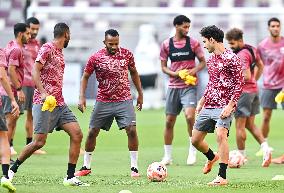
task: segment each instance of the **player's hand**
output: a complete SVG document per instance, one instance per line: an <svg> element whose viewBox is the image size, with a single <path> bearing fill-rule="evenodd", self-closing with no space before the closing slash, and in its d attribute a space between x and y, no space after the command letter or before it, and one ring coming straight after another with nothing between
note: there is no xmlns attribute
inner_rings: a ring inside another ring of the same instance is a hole
<svg viewBox="0 0 284 193"><path fill-rule="evenodd" d="M44 102L45 101L47 96L49 96L49 94L45 92L41 94L41 101Z"/></svg>
<svg viewBox="0 0 284 193"><path fill-rule="evenodd" d="M143 95L141 94L139 94L137 98L137 101L136 108L139 112L140 111L142 110L143 100Z"/></svg>
<svg viewBox="0 0 284 193"><path fill-rule="evenodd" d="M11 112L12 116L16 118L17 117L19 117L20 112L19 107L16 101L14 99L12 102L11 100L12 111Z"/></svg>
<svg viewBox="0 0 284 193"><path fill-rule="evenodd" d="M188 70L189 75L194 76L195 76L197 72L197 68L196 67Z"/></svg>
<svg viewBox="0 0 284 193"><path fill-rule="evenodd" d="M21 90L19 91L17 91L17 95L19 103L24 103L25 101L25 95L23 91Z"/></svg>
<svg viewBox="0 0 284 193"><path fill-rule="evenodd" d="M220 115L220 118L223 119L224 119L230 116L234 109L234 106L233 106L229 104L226 106L225 107L222 111Z"/></svg>
<svg viewBox="0 0 284 193"><path fill-rule="evenodd" d="M199 101L195 110L196 115L198 115L202 109L204 105L205 101L205 99L203 96Z"/></svg>
<svg viewBox="0 0 284 193"><path fill-rule="evenodd" d="M85 113L84 112L86 108L86 98L82 96L80 96L78 104L78 108L81 113Z"/></svg>

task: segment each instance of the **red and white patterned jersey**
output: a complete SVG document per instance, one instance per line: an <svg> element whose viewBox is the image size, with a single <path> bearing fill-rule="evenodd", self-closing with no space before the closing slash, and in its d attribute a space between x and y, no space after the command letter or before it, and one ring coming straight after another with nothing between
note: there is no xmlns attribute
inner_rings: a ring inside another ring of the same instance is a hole
<svg viewBox="0 0 284 193"><path fill-rule="evenodd" d="M0 67L2 67L7 68L7 64L6 57L4 49L0 48ZM2 105L2 101L0 96L0 108ZM1 77L1 73L0 75Z"/></svg>
<svg viewBox="0 0 284 193"><path fill-rule="evenodd" d="M40 62L43 66L41 70L40 79L44 88L48 94L52 95L56 98L58 107L59 106L63 106L65 104L62 92L63 82L63 77L65 65L64 59L63 52L61 48L57 48L55 44L51 42L44 44L40 49L37 56L36 61L36 62ZM38 89L35 89L34 97L33 102L36 104L42 104L41 97L41 95Z"/></svg>
<svg viewBox="0 0 284 193"><path fill-rule="evenodd" d="M209 77L209 81L204 94L205 100L204 108L222 108L226 106L229 102L231 100L236 103L242 93L243 86L244 82L244 78L242 74L242 65L239 57L230 50L224 50L226 51L219 55L214 54L210 56L207 62Z"/></svg>
<svg viewBox="0 0 284 193"><path fill-rule="evenodd" d="M34 39L30 39L27 44L25 44L23 49L24 59L24 67L25 65L24 71L24 75L23 86L29 86L34 87L34 83L32 79L32 71L37 55L40 48L40 43L38 40Z"/></svg>
<svg viewBox="0 0 284 193"><path fill-rule="evenodd" d="M93 54L89 59L85 67L85 73L92 74L95 70L96 77L99 84L98 89L97 100L104 102L116 102L123 101L131 99L130 87L130 83L128 77L128 71L130 67L134 69L135 65L133 54L128 50L124 48L120 48L114 55L109 54L105 48Z"/></svg>
<svg viewBox="0 0 284 193"><path fill-rule="evenodd" d="M23 82L24 76L24 60L22 48L16 41L17 40L13 40L9 42L4 50L5 52L7 64L7 66L12 66L10 65L16 66L16 72L17 78L21 85L21 87ZM1 85L0 90L0 95L7 95L7 94L3 87ZM16 94L16 89L15 89L12 84L12 89L14 93L15 96Z"/></svg>

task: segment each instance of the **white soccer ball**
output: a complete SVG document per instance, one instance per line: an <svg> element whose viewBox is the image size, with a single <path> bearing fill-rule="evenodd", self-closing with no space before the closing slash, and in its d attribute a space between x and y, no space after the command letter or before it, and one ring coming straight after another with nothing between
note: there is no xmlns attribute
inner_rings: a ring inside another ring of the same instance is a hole
<svg viewBox="0 0 284 193"><path fill-rule="evenodd" d="M159 162L154 162L148 166L147 172L147 176L150 181L155 182L161 182L165 180L168 174L167 173L167 169L165 165Z"/></svg>
<svg viewBox="0 0 284 193"><path fill-rule="evenodd" d="M244 165L246 159L245 158L238 150L234 150L229 152L229 157L228 166L231 168L239 168Z"/></svg>

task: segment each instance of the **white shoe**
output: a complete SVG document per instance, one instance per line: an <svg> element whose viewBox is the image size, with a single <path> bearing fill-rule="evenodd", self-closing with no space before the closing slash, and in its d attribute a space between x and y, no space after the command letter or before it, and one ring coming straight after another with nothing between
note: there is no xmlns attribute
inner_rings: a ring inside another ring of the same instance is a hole
<svg viewBox="0 0 284 193"><path fill-rule="evenodd" d="M12 181L15 174L12 170L9 169L8 172L8 176L10 181Z"/></svg>
<svg viewBox="0 0 284 193"><path fill-rule="evenodd" d="M172 159L163 157L163 158L160 163L161 163L165 165L172 165Z"/></svg>
<svg viewBox="0 0 284 193"><path fill-rule="evenodd" d="M266 150L268 151L264 152L263 158L262 167L269 167L270 163L271 165L272 155L270 148L269 150Z"/></svg>
<svg viewBox="0 0 284 193"><path fill-rule="evenodd" d="M63 185L66 186L90 186L90 184L84 183L80 181L77 177L74 177L69 179L66 178L68 177L64 178Z"/></svg>
<svg viewBox="0 0 284 193"><path fill-rule="evenodd" d="M196 152L197 154L196 150L192 149L191 150L190 148L189 153L187 160L187 165L194 165L196 162Z"/></svg>
<svg viewBox="0 0 284 193"><path fill-rule="evenodd" d="M13 146L10 147L11 155L17 155L17 153L14 148Z"/></svg>

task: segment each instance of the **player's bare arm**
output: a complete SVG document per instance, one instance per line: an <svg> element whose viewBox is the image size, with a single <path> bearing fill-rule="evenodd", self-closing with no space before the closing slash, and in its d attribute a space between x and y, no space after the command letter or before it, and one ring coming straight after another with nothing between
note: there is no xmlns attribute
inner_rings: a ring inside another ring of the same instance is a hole
<svg viewBox="0 0 284 193"><path fill-rule="evenodd" d="M260 59L256 61L255 75L255 79L256 81L259 80L260 76L262 75L264 66L263 61L259 58Z"/></svg>
<svg viewBox="0 0 284 193"><path fill-rule="evenodd" d="M233 111L236 104L236 103L231 100L230 101L224 108L220 116L221 120L222 119L229 117L230 115Z"/></svg>
<svg viewBox="0 0 284 193"><path fill-rule="evenodd" d="M143 100L143 95L141 83L140 78L138 74L137 69L134 67L129 67L129 71L130 71L131 78L135 86L138 93L136 108L137 106L137 110L141 111L142 110Z"/></svg>
<svg viewBox="0 0 284 193"><path fill-rule="evenodd" d="M43 64L39 63L41 62L36 62L33 69L32 73L32 77L35 84L36 88L40 91L42 100L43 100L49 95L43 87L40 77L42 67L43 69Z"/></svg>
<svg viewBox="0 0 284 193"><path fill-rule="evenodd" d="M81 78L80 91L79 97L78 108L82 113L85 111L86 107L86 100L85 93L87 86L89 78L91 75L88 73L84 72Z"/></svg>
<svg viewBox="0 0 284 193"><path fill-rule="evenodd" d="M193 68L188 70L190 75L196 75L196 73L197 73L203 69L205 67L206 63L205 57L198 57L199 63L198 65Z"/></svg>
<svg viewBox="0 0 284 193"><path fill-rule="evenodd" d="M204 105L205 101L205 97L203 96L202 96L197 105L196 110L196 114L200 114L199 113L202 109Z"/></svg>
<svg viewBox="0 0 284 193"><path fill-rule="evenodd" d="M179 77L178 72L179 71L175 72L170 70L167 66L167 61L161 60L161 66L163 73L164 73L172 77Z"/></svg>
<svg viewBox="0 0 284 193"><path fill-rule="evenodd" d="M16 68L18 68L14 65L9 65L8 70L12 84L17 91L17 94L19 102L23 103L25 101L25 97L24 93L21 88L21 84L17 77L18 77L17 74Z"/></svg>

